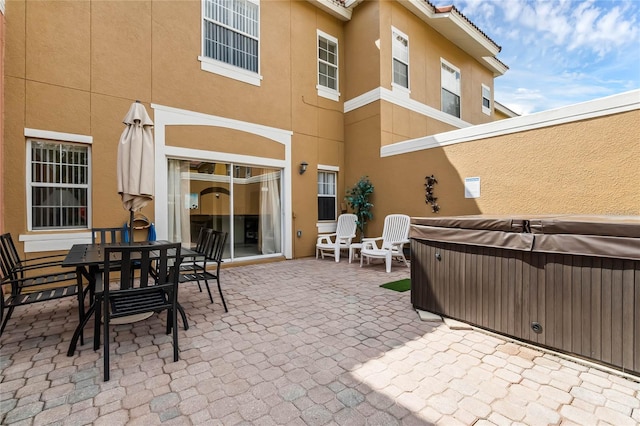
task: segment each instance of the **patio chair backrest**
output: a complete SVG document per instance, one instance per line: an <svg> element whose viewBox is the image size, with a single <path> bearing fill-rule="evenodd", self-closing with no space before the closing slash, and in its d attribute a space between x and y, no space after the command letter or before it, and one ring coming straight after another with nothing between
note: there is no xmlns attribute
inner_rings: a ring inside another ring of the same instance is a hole
<svg viewBox="0 0 640 426"><path fill-rule="evenodd" d="M213 229L205 227L201 227L196 243L195 250L196 252L204 254L206 250L208 242L212 237Z"/></svg>
<svg viewBox="0 0 640 426"><path fill-rule="evenodd" d="M222 258L226 241L228 235L226 232L214 230L211 229L205 242L204 252L207 259L216 262L219 266L222 261Z"/></svg>
<svg viewBox="0 0 640 426"><path fill-rule="evenodd" d="M392 243L408 240L410 225L410 218L408 215L400 214L391 214L385 217L385 218L382 236L383 240L382 248L390 247Z"/></svg>
<svg viewBox="0 0 640 426"><path fill-rule="evenodd" d="M101 244L106 244L120 242L124 241L124 227L110 227L106 228L91 228L92 238L92 244L100 243Z"/></svg>
<svg viewBox="0 0 640 426"><path fill-rule="evenodd" d="M1 268L3 277L8 278L15 278L13 275L15 270L15 266L20 263L20 259L14 244L10 233L7 233L0 235L0 268Z"/></svg>
<svg viewBox="0 0 640 426"><path fill-rule="evenodd" d="M341 214L338 218L336 232L336 239L347 238L354 237L356 232L357 226L357 216L354 214Z"/></svg>
<svg viewBox="0 0 640 426"><path fill-rule="evenodd" d="M11 277L13 280L24 276L24 272L18 272L25 264L28 260L22 260L10 233L6 233L1 235L0 236L0 262L2 271L5 278ZM59 257L56 255L52 256L46 256L35 259L46 259Z"/></svg>

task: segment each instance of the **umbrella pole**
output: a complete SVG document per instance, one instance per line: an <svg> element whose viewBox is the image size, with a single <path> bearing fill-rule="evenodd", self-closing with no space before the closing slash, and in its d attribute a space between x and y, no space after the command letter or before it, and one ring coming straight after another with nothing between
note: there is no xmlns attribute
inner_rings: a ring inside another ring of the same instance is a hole
<svg viewBox="0 0 640 426"><path fill-rule="evenodd" d="M134 214L133 210L130 210L129 227L128 231L129 235L129 242L132 243L133 243L133 230Z"/></svg>

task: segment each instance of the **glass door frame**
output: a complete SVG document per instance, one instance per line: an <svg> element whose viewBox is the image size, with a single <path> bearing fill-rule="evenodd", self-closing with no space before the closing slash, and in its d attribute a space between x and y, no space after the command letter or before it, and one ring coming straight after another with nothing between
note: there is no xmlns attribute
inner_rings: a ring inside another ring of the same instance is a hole
<svg viewBox="0 0 640 426"><path fill-rule="evenodd" d="M229 233L228 240L230 257L223 259L231 262L246 261L285 256L287 227L285 229L285 194L284 169L271 165L251 163L244 162L240 163L225 161L219 158L204 159L202 158L190 158L171 156L166 156L166 167L168 171L168 160L191 161L201 161L229 165L231 173L227 175L229 179ZM280 213L281 230L280 234L281 244L280 242L281 252L270 254L258 254L249 256L235 257L235 211L234 196L235 192L234 171L236 166L241 166L273 169L273 172L279 172L280 193L279 197L281 206Z"/></svg>
<svg viewBox="0 0 640 426"><path fill-rule="evenodd" d="M168 235L168 196L167 192L168 172L168 158L184 159L199 158L203 160L250 164L281 169L282 213L282 236L283 240L282 251L286 259L293 259L293 218L292 195L292 177L294 169L292 163L292 141L293 131L235 119L153 103L152 104L154 123L155 166L155 185L156 193L154 205L156 228L158 239L166 239ZM282 147L283 155L279 158L273 158L231 153L233 146L230 142L228 152L188 148L167 144L166 131L168 126L186 126L218 127L242 132L256 136L256 145L276 143Z"/></svg>

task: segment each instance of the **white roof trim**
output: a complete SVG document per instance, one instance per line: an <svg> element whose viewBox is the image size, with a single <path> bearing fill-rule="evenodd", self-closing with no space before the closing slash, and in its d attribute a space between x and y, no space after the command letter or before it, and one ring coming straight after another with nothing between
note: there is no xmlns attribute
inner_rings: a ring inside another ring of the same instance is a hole
<svg viewBox="0 0 640 426"><path fill-rule="evenodd" d="M486 60L482 61L485 57L489 57L497 55L501 49L497 45L459 13L453 9L449 12L437 12L426 2L422 0L398 0L399 3L417 16L430 26L440 33L446 38L466 52L489 67L494 73L503 74L508 69L498 63L494 63ZM461 36L455 37L453 32Z"/></svg>
<svg viewBox="0 0 640 426"><path fill-rule="evenodd" d="M494 77L497 77L505 74L510 68L504 64L494 57L487 56L482 58L482 60L485 64L493 73Z"/></svg>
<svg viewBox="0 0 640 426"><path fill-rule="evenodd" d="M506 115L511 118L521 116L499 102L494 100L494 109L499 112Z"/></svg>
<svg viewBox="0 0 640 426"><path fill-rule="evenodd" d="M640 89L628 92L556 109L523 116L515 117L508 120L502 120L416 139L408 140L381 147L380 153L381 157L386 157L476 140L552 126L640 109Z"/></svg>
<svg viewBox="0 0 640 426"><path fill-rule="evenodd" d="M446 13L437 13L432 16L432 18L439 19L446 19L450 21L475 41L480 44L489 52L493 55L497 55L501 51L499 47L485 36L466 19L453 10Z"/></svg>
<svg viewBox="0 0 640 426"><path fill-rule="evenodd" d="M330 0L307 0L322 10L339 19L343 21L347 21L351 20L352 11L351 10L336 3ZM353 3L357 3L354 1L350 1L349 8Z"/></svg>

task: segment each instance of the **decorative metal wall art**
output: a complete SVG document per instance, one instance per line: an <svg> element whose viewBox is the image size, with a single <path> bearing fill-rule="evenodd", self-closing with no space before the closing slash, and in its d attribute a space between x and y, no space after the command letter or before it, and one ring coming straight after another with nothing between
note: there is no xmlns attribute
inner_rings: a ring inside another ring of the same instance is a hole
<svg viewBox="0 0 640 426"><path fill-rule="evenodd" d="M435 197L433 192L434 190L434 185L438 183L437 179L436 179L433 174L425 177L425 187L426 193L425 202L431 205L433 213L439 213L440 207L437 203L437 197Z"/></svg>

